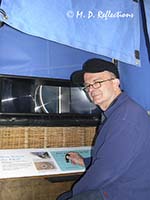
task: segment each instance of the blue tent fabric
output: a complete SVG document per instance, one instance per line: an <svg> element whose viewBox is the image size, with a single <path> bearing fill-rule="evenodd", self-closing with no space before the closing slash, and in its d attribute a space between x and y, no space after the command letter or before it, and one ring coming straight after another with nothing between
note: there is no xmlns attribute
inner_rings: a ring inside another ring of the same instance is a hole
<svg viewBox="0 0 150 200"><path fill-rule="evenodd" d="M25 33L36 36L76 48L119 60L134 65L140 65L140 61L138 57L135 56L135 52L139 52L140 45L139 16L139 3L135 1L127 0L118 1L114 0L103 0L99 1L95 0L86 0L86 5L84 0L77 1L69 0L37 0L31 3L31 0L2 0L1 7L6 13L8 17L7 19L2 18L2 20L9 25Z"/></svg>
<svg viewBox="0 0 150 200"><path fill-rule="evenodd" d="M141 34L140 41L141 63L141 67L137 68L136 68L131 65L121 62L119 62L119 67L121 82L121 87L135 100L147 110L150 110L150 91L149 87L150 83L150 63L149 59L148 54L145 37L143 28L142 19L141 17L140 20L140 36Z"/></svg>
<svg viewBox="0 0 150 200"><path fill-rule="evenodd" d="M86 60L93 57L102 57L102 56L87 52L83 51L53 42L40 38L25 34L6 25L0 28L0 74L18 75L27 76L32 76L43 77L56 78L69 79L72 72L81 68L82 63ZM112 58L104 58L110 60Z"/></svg>

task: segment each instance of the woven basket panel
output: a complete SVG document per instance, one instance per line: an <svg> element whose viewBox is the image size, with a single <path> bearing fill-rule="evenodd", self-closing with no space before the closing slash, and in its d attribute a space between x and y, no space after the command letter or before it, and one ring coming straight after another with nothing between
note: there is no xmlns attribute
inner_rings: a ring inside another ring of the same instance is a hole
<svg viewBox="0 0 150 200"><path fill-rule="evenodd" d="M63 147L64 145L64 138L63 127L52 127L47 129L46 130L46 145L48 148L55 147Z"/></svg>
<svg viewBox="0 0 150 200"><path fill-rule="evenodd" d="M28 147L26 148L42 148L46 146L44 146L45 138L45 134L46 128L42 127L29 127L27 131L28 132L27 137L28 135L28 141L27 139L28 143Z"/></svg>
<svg viewBox="0 0 150 200"><path fill-rule="evenodd" d="M63 136L64 140L63 142L63 146L68 146L66 147L73 146L84 146L84 140L85 136L84 135L85 133L83 128L77 127L69 127L71 128L67 127L69 128L63 128Z"/></svg>
<svg viewBox="0 0 150 200"><path fill-rule="evenodd" d="M0 149L8 149L29 148L42 148L59 147L63 147L82 146L90 146L92 142L93 138L95 134L95 127L0 127Z"/></svg>
<svg viewBox="0 0 150 200"><path fill-rule="evenodd" d="M84 146L92 146L93 140L95 136L96 128L94 127L88 127L84 128L85 135L84 133L85 139Z"/></svg>
<svg viewBox="0 0 150 200"><path fill-rule="evenodd" d="M17 128L4 127L0 127L0 149L8 149L12 148L13 149L20 148L24 148L25 139L24 128L16 127Z"/></svg>
<svg viewBox="0 0 150 200"><path fill-rule="evenodd" d="M77 127L62 127L56 128L52 127L52 128L47 130L47 147L60 147L77 146L83 146L84 144L84 132L82 128L82 130Z"/></svg>

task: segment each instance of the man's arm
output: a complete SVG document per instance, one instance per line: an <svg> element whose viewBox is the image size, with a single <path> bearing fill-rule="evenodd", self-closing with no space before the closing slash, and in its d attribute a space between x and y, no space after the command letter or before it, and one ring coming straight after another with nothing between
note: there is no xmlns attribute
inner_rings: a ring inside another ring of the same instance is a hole
<svg viewBox="0 0 150 200"><path fill-rule="evenodd" d="M103 145L98 151L94 157L91 165L86 172L82 178L74 185L73 190L73 195L90 190L94 190L101 187L101 188L106 186L114 181L125 172L134 160L137 155L139 152L141 147L144 143L144 140L141 132L137 131L135 127L131 126L128 123L128 128L122 127L121 126L119 131L114 132L111 130L110 136Z"/></svg>

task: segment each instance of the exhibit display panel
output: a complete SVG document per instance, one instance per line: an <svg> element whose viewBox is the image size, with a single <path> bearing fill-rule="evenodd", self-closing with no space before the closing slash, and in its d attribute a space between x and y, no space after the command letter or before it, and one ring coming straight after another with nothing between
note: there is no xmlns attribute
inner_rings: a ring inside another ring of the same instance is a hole
<svg viewBox="0 0 150 200"><path fill-rule="evenodd" d="M74 122L83 122L87 123L87 121L95 122L99 120L100 114L101 113L100 109L91 102L87 95L82 89L83 88L73 86L70 81L66 80L57 79L53 79L34 77L12 76L6 76L0 75L0 106L1 124L5 122L9 122L14 123L18 120L18 122L29 125L38 125L39 121L42 126L42 120L44 126L49 124L50 122L56 124L59 120L59 122L63 121L63 124L66 120L69 126L68 120L70 121L70 125Z"/></svg>

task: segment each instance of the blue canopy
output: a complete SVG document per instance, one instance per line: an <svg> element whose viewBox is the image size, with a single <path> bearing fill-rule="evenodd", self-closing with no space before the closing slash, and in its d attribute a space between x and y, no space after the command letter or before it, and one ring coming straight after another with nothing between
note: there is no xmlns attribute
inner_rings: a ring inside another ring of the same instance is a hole
<svg viewBox="0 0 150 200"><path fill-rule="evenodd" d="M122 88L124 89L148 111L150 108L150 92L146 89L150 81L149 75L150 67L148 50L150 30L149 26L150 14L149 8L150 4L147 0L141 2L128 0L117 1L113 0L92 1L88 0L86 2L82 0L78 1L68 0L69 1L62 0L58 1L54 0L36 0L36 2L32 2L28 0L2 0L1 7L0 20L6 23L0 29L0 74L9 74L58 78L62 78L69 79L71 73L75 70L80 69L83 62L92 57L102 57L108 60L115 59L119 61L119 68Z"/></svg>
<svg viewBox="0 0 150 200"><path fill-rule="evenodd" d="M28 34L40 37L76 48L116 59L134 65L138 65L139 61L135 52L139 52L140 44L139 17L139 5L136 1L126 0L119 1L113 0L101 0L101 2L94 0L86 0L86 5L84 0L77 1L69 0L36 0L36 2L32 2L29 0L12 0L14 1L3 0L1 7L6 13L7 17L3 19L7 24L15 28Z"/></svg>

